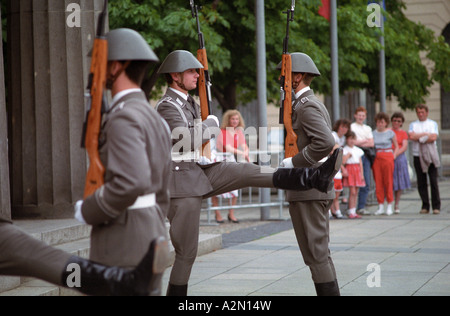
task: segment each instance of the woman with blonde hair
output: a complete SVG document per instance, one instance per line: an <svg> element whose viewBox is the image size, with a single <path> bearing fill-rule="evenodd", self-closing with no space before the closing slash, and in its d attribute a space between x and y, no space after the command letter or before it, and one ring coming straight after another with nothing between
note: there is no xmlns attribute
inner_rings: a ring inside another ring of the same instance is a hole
<svg viewBox="0 0 450 316"><path fill-rule="evenodd" d="M221 133L216 142L216 152L217 150L215 161L228 161L249 162L249 151L244 134L245 122L241 114L238 110L229 110L224 113L221 126ZM238 189L230 192L222 194L221 197L231 199L231 205L236 205L238 194L239 196ZM234 214L234 209L229 210L228 220L233 223L239 223ZM219 210L216 210L216 221L219 223L223 223L224 221ZM218 197L216 196L212 198L213 206L218 206Z"/></svg>

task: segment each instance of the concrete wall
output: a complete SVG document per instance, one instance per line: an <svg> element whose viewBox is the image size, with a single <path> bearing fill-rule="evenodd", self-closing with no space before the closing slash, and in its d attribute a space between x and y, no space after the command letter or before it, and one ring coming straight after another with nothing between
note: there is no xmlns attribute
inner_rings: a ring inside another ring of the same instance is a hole
<svg viewBox="0 0 450 316"><path fill-rule="evenodd" d="M92 46L95 35L95 14L102 10L103 0L10 0L8 11L8 39L15 39L8 42L8 61L11 69L8 79L8 110L11 165L10 171L12 212L13 218L24 217L57 218L73 216L73 202L82 198L86 168L86 157L84 149L80 148L82 125L85 113L84 94L89 66L87 55ZM68 4L77 4L81 10L79 27L72 27L66 22L70 12L66 12Z"/></svg>
<svg viewBox="0 0 450 316"><path fill-rule="evenodd" d="M4 68L3 47L2 41L0 41L0 215L9 219L11 218L9 178L8 148L7 124L6 113L5 86ZM0 23L0 36L2 36L2 26ZM0 7L0 17L2 12Z"/></svg>

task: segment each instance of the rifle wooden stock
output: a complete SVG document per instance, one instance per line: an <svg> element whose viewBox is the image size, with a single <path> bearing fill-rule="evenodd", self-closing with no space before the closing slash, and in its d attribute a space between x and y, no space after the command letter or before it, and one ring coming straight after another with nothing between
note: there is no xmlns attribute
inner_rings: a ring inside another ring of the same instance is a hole
<svg viewBox="0 0 450 316"><path fill-rule="evenodd" d="M198 84L200 103L201 113L201 117L202 121L206 120L210 113L210 109L209 98L207 90L207 81L206 74L208 71L208 66L207 53L205 48L202 48L197 51L197 58L204 68L199 70L199 77ZM210 141L202 145L202 155L211 160L211 154Z"/></svg>
<svg viewBox="0 0 450 316"><path fill-rule="evenodd" d="M98 142L101 124L101 113L103 94L105 89L106 81L107 61L108 47L107 40L102 38L95 38L90 73L92 77L91 88L90 92L92 100L87 123L85 142L86 150L88 154L90 165L86 177L84 194L84 198L94 193L104 182L104 177L105 169L100 159L98 148Z"/></svg>
<svg viewBox="0 0 450 316"><path fill-rule="evenodd" d="M283 115L284 125L287 133L285 141L285 157L288 158L295 156L299 152L297 144L297 136L293 129L292 122L292 60L290 54L283 54L282 59L282 65L281 76L284 77L284 87L283 87L285 94L284 105L283 103L284 111Z"/></svg>

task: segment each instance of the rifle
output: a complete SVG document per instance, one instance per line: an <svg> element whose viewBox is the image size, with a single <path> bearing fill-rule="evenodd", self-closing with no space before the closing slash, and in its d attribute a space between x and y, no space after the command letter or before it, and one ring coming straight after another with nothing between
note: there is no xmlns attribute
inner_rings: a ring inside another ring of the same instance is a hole
<svg viewBox="0 0 450 316"><path fill-rule="evenodd" d="M292 61L291 56L288 52L289 34L289 28L290 22L294 21L295 0L292 0L291 8L284 12L287 16L287 21L286 36L283 42L282 67L281 72L281 89L280 87L281 94L280 117L280 124L284 124L286 129L285 150L285 157L288 158L295 156L298 152L297 141L297 136L292 127Z"/></svg>
<svg viewBox="0 0 450 316"><path fill-rule="evenodd" d="M86 147L90 163L85 182L84 198L94 193L104 182L104 177L105 169L100 159L98 149L98 145L101 123L102 112L106 103L106 95L105 95L107 68L108 45L105 35L105 27L108 8L108 0L104 1L104 8L98 19L97 32L93 47L90 72L88 80L87 90L85 94L87 101L87 106L88 110L83 132L82 143L82 147Z"/></svg>
<svg viewBox="0 0 450 316"><path fill-rule="evenodd" d="M197 58L204 68L199 70L199 82L198 86L200 102L201 114L202 120L206 120L208 116L212 113L211 106L212 101L211 88L212 84L209 72L207 55L203 33L201 31L200 23L198 14L198 10L202 8L194 4L194 0L190 0L190 4L192 13L192 17L196 19L199 42L199 48L197 52ZM207 143L203 144L203 156L206 156L207 158L211 158L210 145L208 141Z"/></svg>

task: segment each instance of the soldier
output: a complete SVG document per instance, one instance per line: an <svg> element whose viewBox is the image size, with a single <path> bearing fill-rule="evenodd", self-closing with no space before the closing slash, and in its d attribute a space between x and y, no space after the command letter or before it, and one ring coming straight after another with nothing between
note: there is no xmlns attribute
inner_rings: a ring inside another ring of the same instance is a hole
<svg viewBox="0 0 450 316"><path fill-rule="evenodd" d="M322 191L327 192L333 178L340 166L336 164L337 156L331 159L319 169L306 168L282 169L274 170L270 168L263 170L259 166L252 164L226 162L210 163L201 156L198 148L212 137L209 129L216 128L220 133L218 118L212 115L202 122L200 118L200 109L188 92L196 88L199 76L197 69L203 68L202 64L188 51L178 50L169 54L159 69L159 73L166 75L166 79L169 86L166 93L156 106L157 110L168 123L172 132L173 149L172 154L172 175L170 183L171 201L168 217L171 225L170 230L170 236L176 252L175 262L170 277L167 295L183 296L187 295L188 282L193 264L197 254L200 214L202 199L210 197L244 187L274 187L283 189L302 190L317 188Z"/></svg>
<svg viewBox="0 0 450 316"><path fill-rule="evenodd" d="M340 296L335 270L328 246L329 240L329 218L328 213L334 197L334 187L327 192L320 192L314 189L306 191L287 191L287 199L289 203L289 209L297 239L305 264L309 266L318 296ZM299 153L293 157L285 159L281 164L286 168L320 166L320 160L332 150L335 143L332 133L331 121L326 107L319 101L310 88L311 81L321 73L308 55L301 53L292 53L292 84L295 91L295 100L293 105L292 120L293 128L298 137L297 142ZM341 153L339 161L343 160ZM280 63L277 69L281 69Z"/></svg>
<svg viewBox="0 0 450 316"><path fill-rule="evenodd" d="M154 269L159 269L154 264L155 243L153 243L137 268L130 271L122 268L105 266L70 254L50 246L30 236L15 226L8 220L0 216L0 275L23 276L35 277L60 286L71 287L67 282L69 279L75 283L73 288L84 294L91 295L119 295L123 296L136 295L148 295L148 285L152 277ZM70 275L79 267L79 283L77 284L75 275Z"/></svg>
<svg viewBox="0 0 450 316"><path fill-rule="evenodd" d="M165 222L170 201L168 187L168 182L170 171L170 133L167 125L157 112L150 106L140 86L145 75L147 66L158 59L141 35L135 31L128 29L118 29L107 33L108 51L107 86L111 90L113 98L112 104L104 115L99 141L99 152L105 171L104 184L95 193L76 204L76 218L92 226L91 239L90 259L105 264L130 268L136 267L146 252L151 241L167 238ZM149 288L151 295L160 295L162 274L165 266L153 277ZM167 241L159 245L163 259L167 259L168 251Z"/></svg>

